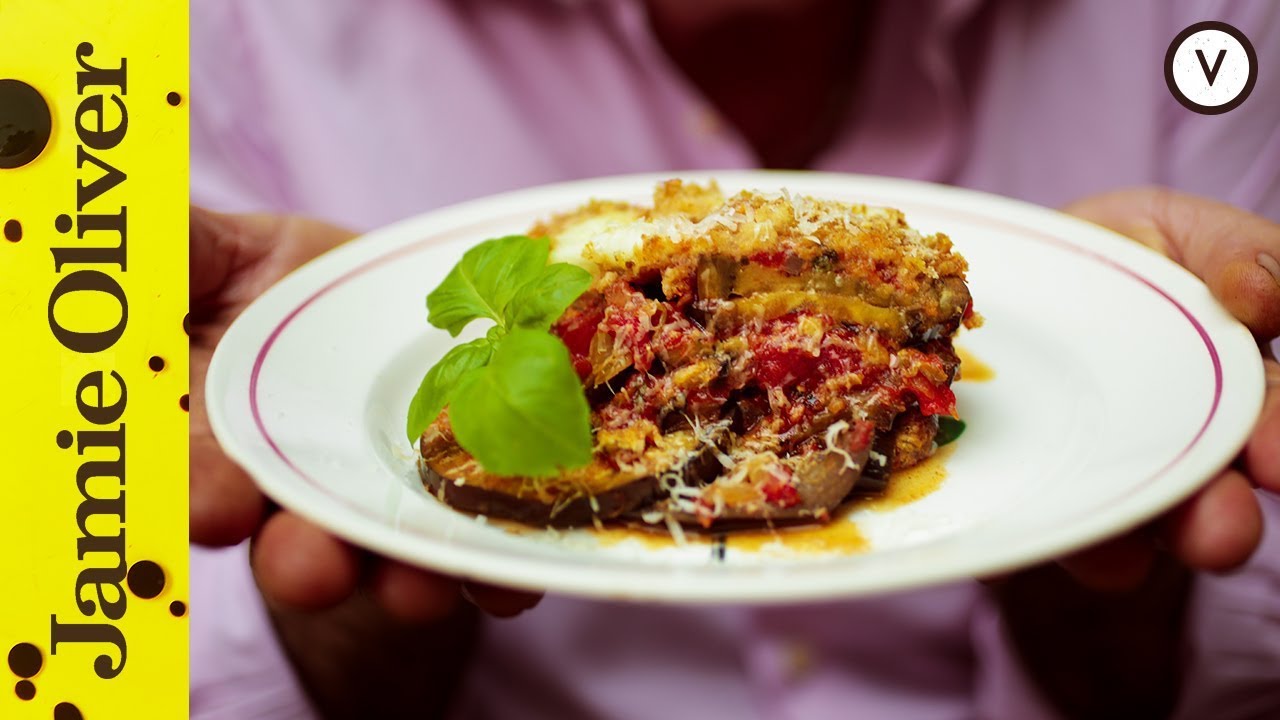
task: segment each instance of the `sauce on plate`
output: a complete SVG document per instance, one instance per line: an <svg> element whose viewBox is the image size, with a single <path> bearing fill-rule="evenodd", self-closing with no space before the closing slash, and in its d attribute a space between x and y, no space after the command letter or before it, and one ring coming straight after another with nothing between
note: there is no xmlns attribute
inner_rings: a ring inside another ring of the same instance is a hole
<svg viewBox="0 0 1280 720"><path fill-rule="evenodd" d="M992 380L996 376L993 368L976 357L972 353L961 347L955 345L954 349L961 362L960 375L960 381L969 382L984 382Z"/></svg>

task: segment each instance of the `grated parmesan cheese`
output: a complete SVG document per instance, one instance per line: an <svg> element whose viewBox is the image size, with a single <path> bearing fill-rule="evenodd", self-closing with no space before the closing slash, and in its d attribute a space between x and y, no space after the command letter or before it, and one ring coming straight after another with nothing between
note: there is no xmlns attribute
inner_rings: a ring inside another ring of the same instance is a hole
<svg viewBox="0 0 1280 720"><path fill-rule="evenodd" d="M836 439L839 433L849 428L848 422L841 420L830 425L827 429L824 439L828 450L836 453L842 456L844 460L843 467L853 470L859 469L859 466L854 461L850 453L846 450L836 445Z"/></svg>
<svg viewBox="0 0 1280 720"><path fill-rule="evenodd" d="M667 528L672 537L675 544L682 547L687 544L687 540L683 530L680 524L675 518L668 514L665 518Z"/></svg>

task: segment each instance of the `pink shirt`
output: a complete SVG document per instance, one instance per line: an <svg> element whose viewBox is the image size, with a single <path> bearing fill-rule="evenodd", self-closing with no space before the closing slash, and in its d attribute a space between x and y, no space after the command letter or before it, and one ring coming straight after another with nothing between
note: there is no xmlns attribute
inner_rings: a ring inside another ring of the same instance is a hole
<svg viewBox="0 0 1280 720"><path fill-rule="evenodd" d="M632 0L197 0L192 7L192 201L226 211L266 210L308 214L361 230L465 199L540 183L627 172L752 167L752 153L671 64L651 34L641 4ZM939 0L887 4L877 24L857 113L812 168L921 178L979 188L1054 206L1089 193L1140 183L1160 183L1215 197L1280 219L1280 74L1268 72L1280 47L1280 5L1257 2L1192 3L1157 0L1022 3ZM964 583L881 599L796 608L699 610L618 605L549 597L533 613L489 626L460 695L459 718L684 717L1052 718L1007 648L999 618L979 584ZM1263 498L1271 524L1266 547L1242 574L1199 581L1193 598L1190 673L1177 717L1246 718L1280 712L1280 501ZM199 719L312 717L274 641L240 548L224 551L192 550L192 714ZM1244 30L1258 49L1262 70L1251 100L1227 115L1203 118L1180 107L1165 89L1161 66L1167 44L1180 29L1200 19L1222 19Z"/></svg>

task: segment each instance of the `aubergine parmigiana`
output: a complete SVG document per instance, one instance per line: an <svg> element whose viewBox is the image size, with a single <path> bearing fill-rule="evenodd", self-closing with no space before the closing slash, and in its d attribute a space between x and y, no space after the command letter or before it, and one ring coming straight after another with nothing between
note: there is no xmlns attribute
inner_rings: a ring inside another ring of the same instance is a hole
<svg viewBox="0 0 1280 720"><path fill-rule="evenodd" d="M828 520L836 508L853 497L883 492L892 472L920 462L935 452L939 417L956 416L955 397L950 387L960 367L951 342L960 327L978 326L965 278L967 266L945 235L913 231L898 210L778 193L743 192L726 199L714 183L704 186L672 180L658 186L651 207L599 200L536 224L529 235L551 239L551 261L572 263L591 272L591 284L550 327L567 348L590 408L591 462L550 476L524 477L489 473L457 442L446 407L419 438L420 467L425 484L440 500L458 509L538 526L575 526L617 519L715 530Z"/></svg>

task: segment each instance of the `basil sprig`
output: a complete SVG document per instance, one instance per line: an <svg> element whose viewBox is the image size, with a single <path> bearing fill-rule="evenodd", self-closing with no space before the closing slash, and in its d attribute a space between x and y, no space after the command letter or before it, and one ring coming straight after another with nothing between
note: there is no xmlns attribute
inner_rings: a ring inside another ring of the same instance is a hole
<svg viewBox="0 0 1280 720"><path fill-rule="evenodd" d="M409 407L405 431L411 443L416 441L447 404L456 440L489 472L501 475L544 476L589 463L592 453L589 407L566 346L548 329L591 284L591 274L577 266L561 263L548 265L549 239L510 236L489 240L467 251L438 287L427 296L428 322L456 337L471 321L488 319L494 323L485 337L454 347L425 375Z"/></svg>

